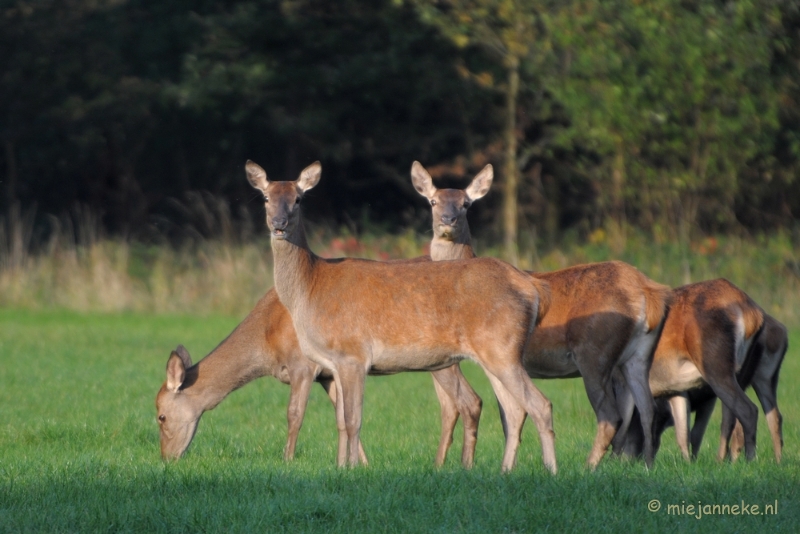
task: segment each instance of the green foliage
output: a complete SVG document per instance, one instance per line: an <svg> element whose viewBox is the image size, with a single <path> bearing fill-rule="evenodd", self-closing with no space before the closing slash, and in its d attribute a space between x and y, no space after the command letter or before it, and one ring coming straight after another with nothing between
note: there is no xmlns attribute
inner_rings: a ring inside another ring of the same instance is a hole
<svg viewBox="0 0 800 534"><path fill-rule="evenodd" d="M600 167L589 163L599 182L608 184L602 196L621 195L629 206L627 213L639 224L651 226L656 222L690 225L703 221L706 228L718 228L733 221L734 203L742 170L757 156L771 151L778 125L776 89L770 73L774 42L781 35L779 2L766 1L729 4L667 0L643 3L587 1L571 2L553 14L552 23L555 53L547 82L561 103L570 110L571 125L555 141L566 146L577 144L598 154L607 164ZM611 176L619 172L618 184L612 183Z"/></svg>
<svg viewBox="0 0 800 534"><path fill-rule="evenodd" d="M485 402L475 468L465 472L458 463L460 444L456 441L444 469L431 467L438 439L438 409L430 378L423 372L367 379L362 437L372 465L350 471L334 468L336 432L333 411L321 388L314 387L294 463L282 462L288 388L268 377L232 393L218 408L204 415L191 448L180 462L165 465L159 458L154 396L163 380L168 352L181 342L198 356L210 351L238 322L230 317L111 315L0 310L0 450L0 531L231 532L519 531L540 530L570 531L577 525L599 532L680 530L706 532L766 527L775 532L793 532L799 520L795 490L799 467L798 386L800 333L793 331L779 387L786 442L782 465L775 465L763 417L759 426L757 459L753 463L719 464L713 459L719 418L717 409L696 464L684 463L669 430L653 470L649 472L639 463L607 459L594 474L583 467L595 430L595 418L579 380L536 381L553 403L560 473L553 478L545 472L535 431L527 424L516 472L499 474L503 434L489 384L477 366L464 364L465 373ZM778 499L778 514L764 517L668 515L667 504L771 504ZM646 508L652 499L660 499L663 508L655 514Z"/></svg>

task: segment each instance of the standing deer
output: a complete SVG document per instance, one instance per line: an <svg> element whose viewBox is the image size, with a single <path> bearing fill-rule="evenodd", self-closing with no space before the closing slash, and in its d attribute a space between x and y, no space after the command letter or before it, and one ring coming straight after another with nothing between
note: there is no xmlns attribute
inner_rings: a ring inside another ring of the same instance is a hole
<svg viewBox="0 0 800 534"><path fill-rule="evenodd" d="M331 373L304 357L301 352L289 313L279 300L274 288L268 292L235 330L206 357L193 366L189 353L181 344L168 358L166 380L157 394L156 403L160 432L161 454L163 459L176 459L182 456L191 443L202 414L218 405L229 393L260 377L271 376L291 387L287 416L288 422L288 437L284 452L284 460L293 460L298 436L303 420L312 383L318 381L328 394L335 407L336 394ZM447 414L458 416L460 410L464 419L465 440L462 461L465 467L472 467L481 401L466 381L457 365L432 372L443 416ZM440 445L435 464L442 465L447 450ZM343 425L339 423L340 439L347 436ZM360 455L362 462L368 463L362 448Z"/></svg>
<svg viewBox="0 0 800 534"><path fill-rule="evenodd" d="M577 266L549 273L529 273L549 283L553 299L547 313L535 330L524 354L523 362L529 376L535 378L563 378L582 377L590 401L597 415L598 427L592 450L587 462L594 469L604 455L623 419L616 406L611 377L615 368L621 371L640 409L645 436L651 437L653 402L647 381L652 352L661 330L670 288L654 282L630 265L620 262L605 262ZM493 178L493 168L489 164L476 176L466 190L436 189L430 175L419 162L414 161L411 172L413 185L418 192L429 200L433 217L433 239L431 245L431 256L434 261L475 258L466 214L470 205L488 192ZM511 441L518 444L525 413L501 407L504 430ZM647 465L652 465L652 443L648 439Z"/></svg>
<svg viewBox="0 0 800 534"><path fill-rule="evenodd" d="M777 388L780 368L788 347L787 331L784 325L768 314L764 313L763 325L755 337L744 362L737 372L737 380L742 388L752 385L763 408L771 436L776 462L780 463L783 449L782 417L777 404ZM658 399L656 412L656 449L660 440L660 435L669 425L675 425L677 440L683 456L689 460L689 440L691 444L691 458L696 459L700 446L717 398L712 388L706 384L701 387L685 392L677 402L671 403L667 397ZM744 430L740 421L735 419L735 427L731 434L731 422L735 417L729 407L723 403L723 413L718 460L724 460L729 453L732 460L736 460L745 445ZM638 455L640 446L638 434L626 440L625 449L626 454ZM682 414L696 410L695 420L690 432L688 414L684 421ZM677 418L673 417L673 407L679 414Z"/></svg>
<svg viewBox="0 0 800 534"><path fill-rule="evenodd" d="M728 446L736 419L741 423L746 457L749 461L755 457L757 409L744 392L736 376L752 353L751 348L770 346L773 352L759 374L760 363L752 359L753 370L744 373L751 376L755 370L764 399L765 412L772 413L773 441L780 438L779 414L776 402L777 373L781 359L781 324L774 321L764 333L764 312L744 292L724 278L685 285L673 290L673 299L663 332L656 349L650 373L650 387L655 397L668 400L657 403L662 413L659 434L668 423L670 414L675 426L677 440L684 458L689 459L689 429L690 399L698 413L695 426L691 432L692 455L696 456L717 396L723 402L723 420L718 456L721 460L728 455ZM626 453L638 448L628 442L628 437L619 440L620 450ZM713 394L698 391L707 385ZM618 397L625 398L623 386Z"/></svg>
<svg viewBox="0 0 800 534"><path fill-rule="evenodd" d="M496 392L502 389L510 408L518 403L534 419L541 438L544 465L554 474L556 466L551 402L529 381L520 362L526 343L540 313L547 305L548 291L546 283L535 281L509 265L492 258L455 262L384 263L350 258L331 260L320 258L309 249L301 219L300 202L304 194L318 183L322 169L318 162L306 167L296 181L280 182L268 181L265 170L249 160L245 167L249 183L264 194L267 224L271 234L275 287L279 297L291 315L303 354L332 373L337 391L337 411L345 423L347 435L346 448L340 443L338 464L358 465L364 383L366 373L387 374L405 371L443 369L467 357L482 365ZM505 471L513 468L516 447L507 440L502 466Z"/></svg>

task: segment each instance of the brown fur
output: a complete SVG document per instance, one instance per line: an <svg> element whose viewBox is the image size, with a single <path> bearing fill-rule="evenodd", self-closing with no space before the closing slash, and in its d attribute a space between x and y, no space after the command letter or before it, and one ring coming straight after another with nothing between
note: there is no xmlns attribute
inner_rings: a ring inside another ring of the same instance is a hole
<svg viewBox="0 0 800 534"><path fill-rule="evenodd" d="M743 291L723 278L687 285L674 289L671 308L655 353L650 375L650 387L654 396L669 398L669 404L658 404L669 411L675 424L678 442L684 457L689 458L689 394L707 386L724 402L723 427L718 456L723 459L728 453L728 446L735 419L739 419L743 425L746 454L749 460L755 456L755 442L757 409L744 393L737 379L737 374L752 351L751 346L765 321L763 311ZM699 413L691 435L692 456L696 456L711 410L705 406ZM659 416L660 420L669 420L664 416Z"/></svg>
<svg viewBox="0 0 800 534"><path fill-rule="evenodd" d="M632 266L621 262L605 262L576 266L549 273L531 273L532 279L546 281L551 289L548 302L540 305L539 322L527 345L523 362L529 376L541 378L561 378L583 376L587 391L598 418L598 431L588 462L594 468L605 453L622 419L615 405L610 374L615 369L623 370L635 385L638 405L652 410L652 400L648 387L648 371L653 348L663 322L670 292L668 287L653 282ZM466 190L438 189L433 185L431 177L417 161L412 166L412 181L417 191L428 199L432 207L433 237L431 255L434 261L475 258L466 214L470 204L488 192L492 177L491 166L484 167ZM504 429L512 441L518 440L525 417L523 410L501 407ZM643 348L633 357L624 351L640 342ZM642 422L650 431L650 423Z"/></svg>
<svg viewBox="0 0 800 534"><path fill-rule="evenodd" d="M271 231L277 293L292 317L303 353L311 360L332 371L338 394L337 413L347 428L347 446L340 447L339 464L357 465L364 381L367 371L384 372L443 369L466 357L478 362L496 387L500 386L536 421L542 445L544 463L554 473L556 469L551 404L525 377L520 361L525 342L535 322L539 298L536 287L525 274L504 263L489 259L440 263L385 263L351 259L327 260L315 256L308 247L303 229L298 202L303 193L317 184L321 171L319 163L306 167L296 182L268 182L265 171L249 161L245 167L251 184L264 193L268 225ZM511 469L513 464L508 442L502 468Z"/></svg>

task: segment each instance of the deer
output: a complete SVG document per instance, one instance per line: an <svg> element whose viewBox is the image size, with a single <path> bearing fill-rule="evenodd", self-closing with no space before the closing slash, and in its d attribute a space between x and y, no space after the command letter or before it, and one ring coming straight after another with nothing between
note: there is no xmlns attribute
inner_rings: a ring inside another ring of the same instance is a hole
<svg viewBox="0 0 800 534"><path fill-rule="evenodd" d="M780 369L788 346L787 329L782 323L767 313L763 313L763 323L753 340L744 362L737 369L737 382L744 389L752 385L762 406L770 432L776 463L781 462L783 444L782 417L777 402L777 388ZM672 397L662 397L657 400L655 432L657 437L656 450L660 442L660 435L671 425L675 425L677 441L683 457L687 460L696 460L705 431L718 397L707 383L700 387L684 392L676 402ZM717 456L719 462L728 458L735 461L745 447L744 429L742 423L724 402L722 406L723 413L720 440ZM630 455L640 454L640 437L635 435L626 440L624 452ZM696 411L694 424L689 430L689 413ZM677 412L678 417L674 417L673 412Z"/></svg>
<svg viewBox="0 0 800 534"><path fill-rule="evenodd" d="M475 361L483 369L496 392L502 390L509 409L518 404L534 420L541 440L543 465L554 475L557 471L551 402L529 380L520 361L529 336L550 302L547 283L534 280L510 265L495 259L478 259L453 262L380 262L354 258L324 259L314 254L308 246L301 215L301 200L321 179L321 166L318 161L306 167L295 181L269 181L263 168L248 159L245 169L248 182L263 194L273 256L275 290L292 317L302 354L332 373L337 394L337 416L345 422L347 443L339 442L338 466L358 466L365 377L367 373L378 374L445 369L466 358ZM514 468L516 449L507 439L501 467L504 472Z"/></svg>
<svg viewBox="0 0 800 534"><path fill-rule="evenodd" d="M663 325L670 292L668 287L652 281L637 269L625 263L614 261L575 266L549 273L528 273L530 277L547 281L551 290L551 303L547 313L532 334L523 357L523 363L529 377L546 379L582 377L587 394L597 417L598 427L587 465L594 470L605 454L624 418L617 410L611 377L614 370L621 371L640 408L645 437L651 438L653 399L649 389L648 376L652 355ZM411 167L412 183L417 192L428 200L432 210L433 236L430 248L432 260L437 261L475 258L466 212L473 202L488 194L493 178L493 166L487 164L474 178L465 190L435 188L431 174L416 160ZM512 442L518 444L525 416L517 409L510 412L500 402L504 432ZM651 439L646 439L647 465L652 466L653 456Z"/></svg>
<svg viewBox="0 0 800 534"><path fill-rule="evenodd" d="M164 460L175 460L183 455L191 443L203 413L213 409L233 391L258 378L270 376L291 387L287 413L288 436L283 455L284 460L288 461L294 458L298 434L302 425L311 387L315 381L321 384L335 406L335 389L331 387L333 377L318 365L302 357L290 317L278 299L273 288L263 296L244 320L209 354L194 365L187 349L182 344L170 353L166 368L166 379L156 396L157 420L159 424L161 455Z"/></svg>
<svg viewBox="0 0 800 534"><path fill-rule="evenodd" d="M156 397L157 419L160 431L161 456L165 460L179 459L190 446L203 413L214 408L231 392L260 377L271 376L291 387L287 413L288 436L283 455L285 461L294 459L298 435L302 425L312 384L318 381L336 407L336 389L332 388L333 378L330 372L302 356L289 312L279 301L274 287L264 295L244 320L209 354L193 366L190 354L182 344L169 355L166 368L166 378ZM467 469L473 462L481 400L465 380L458 365L432 372L443 417L462 414L465 421L462 463ZM437 467L443 465L447 448L440 445L436 460ZM359 453L362 463L369 463L361 446ZM346 436L344 426L339 424L340 438Z"/></svg>
<svg viewBox="0 0 800 534"><path fill-rule="evenodd" d="M671 307L653 358L650 374L650 389L657 400L661 423L656 429L659 435L672 419L675 426L677 441L683 457L688 460L696 456L717 396L723 402L723 420L718 458L723 459L729 455L728 447L736 420L740 422L746 458L751 461L755 456L757 408L744 392L737 377L749 359L752 369L743 373L755 378L754 371L761 367L757 381L764 397L765 412L771 413L771 427L776 429L773 440L780 439L776 399L777 373L782 357L780 337L782 325L775 320L764 333L765 314L762 309L743 291L727 280L721 278L686 285L674 289ZM629 442L626 436L615 443L623 454L638 451L638 446ZM761 365L752 352L757 347L760 355L768 344L773 352ZM689 425L690 405L697 411L696 422L690 436ZM627 395L623 385L619 390L618 398L624 403ZM745 375L743 382L751 380ZM689 452L690 440L693 453Z"/></svg>

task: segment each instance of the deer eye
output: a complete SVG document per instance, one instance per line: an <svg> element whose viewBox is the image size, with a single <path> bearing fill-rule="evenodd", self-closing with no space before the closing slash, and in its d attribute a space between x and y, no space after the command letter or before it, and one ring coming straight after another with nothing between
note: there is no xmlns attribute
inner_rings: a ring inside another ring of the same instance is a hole
<svg viewBox="0 0 800 534"><path fill-rule="evenodd" d="M166 416L162 414L158 416L158 418L159 422L164 423L166 420Z"/></svg>
<svg viewBox="0 0 800 534"><path fill-rule="evenodd" d="M435 206L437 203L438 202L434 199L430 200L430 206Z"/></svg>
<svg viewBox="0 0 800 534"><path fill-rule="evenodd" d="M466 200L463 205L463 208L466 209L470 207L472 203L471 201L467 200Z"/></svg>
<svg viewBox="0 0 800 534"><path fill-rule="evenodd" d="M301 201L301 197L299 196L297 197L296 198L295 205L299 204Z"/></svg>

